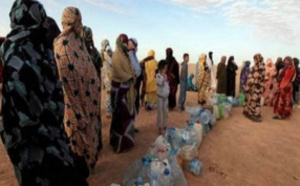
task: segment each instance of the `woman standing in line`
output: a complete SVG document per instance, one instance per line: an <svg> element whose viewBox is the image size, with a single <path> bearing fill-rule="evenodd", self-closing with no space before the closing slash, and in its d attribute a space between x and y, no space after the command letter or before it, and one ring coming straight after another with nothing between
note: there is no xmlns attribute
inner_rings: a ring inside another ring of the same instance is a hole
<svg viewBox="0 0 300 186"><path fill-rule="evenodd" d="M217 71L217 75L216 77L218 81L217 84L217 93L220 94L226 94L227 82L227 77L226 60L226 56L224 56L221 58L221 62L218 64Z"/></svg>
<svg viewBox="0 0 300 186"><path fill-rule="evenodd" d="M243 94L245 93L245 88L247 81L248 76L250 72L250 66L251 62L250 61L246 61L243 66L240 77L240 93L244 93Z"/></svg>
<svg viewBox="0 0 300 186"><path fill-rule="evenodd" d="M262 121L261 112L261 98L264 91L265 77L265 66L263 62L263 58L260 54L256 54L254 57L254 66L251 68L250 73L247 80L246 89L245 87L246 95L246 103L244 107L244 111L243 113L246 117L255 122L260 122Z"/></svg>
<svg viewBox="0 0 300 186"><path fill-rule="evenodd" d="M128 38L126 34L122 34L117 38L116 47L112 59L112 98L113 117L112 118L110 133L110 144L114 149L116 153L120 153L130 149L134 146L134 123L136 111L135 106L135 87L134 87L136 79L135 78L135 72L134 68L131 63L128 54Z"/></svg>
<svg viewBox="0 0 300 186"><path fill-rule="evenodd" d="M173 50L170 48L169 47L166 51L166 56L167 54L166 60L168 64L168 73L167 71L168 81L170 86L169 103L169 108L171 112L176 106L176 96L178 88L179 80L179 65L175 58L173 56Z"/></svg>
<svg viewBox="0 0 300 186"><path fill-rule="evenodd" d="M146 80L146 98L145 96L146 102L146 106L147 110L153 110L157 101L157 87L155 77L155 73L158 67L157 61L155 59L155 54L154 50L150 50L148 53L148 60L145 64Z"/></svg>
<svg viewBox="0 0 300 186"><path fill-rule="evenodd" d="M287 56L284 60L284 66L280 72L279 73L279 88L277 93L275 97L274 111L275 115L272 119L279 119L277 120L285 119L289 118L292 114L293 108L292 99L293 101L293 85L292 83L294 79L296 74L292 58Z"/></svg>
<svg viewBox="0 0 300 186"><path fill-rule="evenodd" d="M206 94L209 89L211 85L211 73L209 68L207 64L207 56L204 54L202 54L199 59L199 69L198 86L198 103L201 105L205 105L206 103Z"/></svg>
<svg viewBox="0 0 300 186"><path fill-rule="evenodd" d="M265 90L263 96L264 100L264 104L267 106L273 106L274 104L274 97L277 91L278 87L277 79L276 78L277 72L276 67L273 63L271 59L268 59L266 65L266 69L265 86Z"/></svg>
<svg viewBox="0 0 300 186"><path fill-rule="evenodd" d="M61 32L53 19L48 17L42 4L34 0L16 0L13 5L10 13L11 27L11 31L7 36L4 42L0 53L3 60L2 114L3 120L0 131L2 141L6 149L12 163L19 185L26 186L46 185L53 186L61 185L68 186L76 185L81 186L87 186L88 169L86 164L84 158L77 158L71 153L69 142L63 125L64 107L62 88L59 82L53 51L53 40Z"/></svg>
<svg viewBox="0 0 300 186"><path fill-rule="evenodd" d="M234 56L230 56L229 61L228 59L227 70L227 96L235 97L236 87L236 72L238 68L238 67L234 61Z"/></svg>
<svg viewBox="0 0 300 186"><path fill-rule="evenodd" d="M78 8L72 7L68 7L63 11L62 20L63 32L55 39L54 44L55 57L61 82L62 82L64 92L65 110L65 115L64 119L65 129L70 140L72 151L80 157L84 157L91 170L93 170L98 158L98 153L102 147L101 135L100 90L101 92L100 80L91 58L88 52L81 34L83 30L81 14Z"/></svg>
<svg viewBox="0 0 300 186"><path fill-rule="evenodd" d="M99 78L101 78L101 71L102 65L103 67L102 60L100 54L95 46L94 47L93 33L90 27L84 26L83 29L83 36L86 48L87 48L87 50L90 55L91 59L98 74Z"/></svg>
<svg viewBox="0 0 300 186"><path fill-rule="evenodd" d="M104 72L103 76L104 80L103 80L105 88L106 94L106 116L109 120L111 118L112 114L112 110L111 95L111 91L112 73L112 57L113 53L111 47L108 45L107 45L104 53L104 57L103 74Z"/></svg>

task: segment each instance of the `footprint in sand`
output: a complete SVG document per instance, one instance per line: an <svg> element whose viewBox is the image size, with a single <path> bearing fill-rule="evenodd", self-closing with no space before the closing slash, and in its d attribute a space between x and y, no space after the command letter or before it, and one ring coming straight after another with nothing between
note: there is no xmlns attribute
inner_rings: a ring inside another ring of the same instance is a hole
<svg viewBox="0 0 300 186"><path fill-rule="evenodd" d="M213 172L217 174L223 178L224 180L227 176L227 174L222 171L218 165L219 164L214 163L210 163L212 164L209 166L209 172Z"/></svg>

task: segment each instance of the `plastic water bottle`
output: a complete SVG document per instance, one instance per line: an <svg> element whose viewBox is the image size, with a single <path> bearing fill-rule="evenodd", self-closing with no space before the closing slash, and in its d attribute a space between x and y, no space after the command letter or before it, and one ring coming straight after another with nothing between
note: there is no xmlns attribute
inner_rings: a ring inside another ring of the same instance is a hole
<svg viewBox="0 0 300 186"><path fill-rule="evenodd" d="M143 185L143 178L139 176L136 180L135 184L136 182L136 185L140 186L138 185Z"/></svg>
<svg viewBox="0 0 300 186"><path fill-rule="evenodd" d="M158 176L157 173L152 173L152 177L151 175L152 179L152 186L159 186Z"/></svg>
<svg viewBox="0 0 300 186"><path fill-rule="evenodd" d="M193 160L185 163L185 169L194 175L199 177L202 176L203 170L203 163L197 159L195 159Z"/></svg>
<svg viewBox="0 0 300 186"><path fill-rule="evenodd" d="M190 126L191 125L194 125L195 121L194 117L191 117L189 121Z"/></svg>

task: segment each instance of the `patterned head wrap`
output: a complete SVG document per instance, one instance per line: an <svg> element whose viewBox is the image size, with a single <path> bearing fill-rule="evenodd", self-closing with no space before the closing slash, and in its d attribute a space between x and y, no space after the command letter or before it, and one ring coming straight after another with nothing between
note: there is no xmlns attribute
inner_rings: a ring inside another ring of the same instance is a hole
<svg viewBox="0 0 300 186"><path fill-rule="evenodd" d="M155 55L155 51L153 50L149 50L148 53L148 57L154 57Z"/></svg>
<svg viewBox="0 0 300 186"><path fill-rule="evenodd" d="M201 54L199 58L199 63L200 65L204 65L205 67L207 59L207 58L206 54Z"/></svg>
<svg viewBox="0 0 300 186"><path fill-rule="evenodd" d="M39 28L44 22L47 16L44 8L42 4L37 1L31 0L17 0L13 5L10 14L11 25L11 29L26 28Z"/></svg>
<svg viewBox="0 0 300 186"><path fill-rule="evenodd" d="M221 58L221 62L226 63L226 59L227 57L226 56L222 56Z"/></svg>
<svg viewBox="0 0 300 186"><path fill-rule="evenodd" d="M106 47L110 45L108 40L106 39L104 39L101 43L101 50L104 51L105 51Z"/></svg>
<svg viewBox="0 0 300 186"><path fill-rule="evenodd" d="M120 34L118 38L117 39L116 43L117 47L121 48L121 49L123 52L124 53L127 55L128 49L127 47L128 43L128 36L125 34Z"/></svg>
<svg viewBox="0 0 300 186"><path fill-rule="evenodd" d="M67 7L64 11L62 16L62 20L63 32L65 34L73 31L78 34L80 35L82 32L83 25L82 24L82 17L79 9L74 7Z"/></svg>
<svg viewBox="0 0 300 186"><path fill-rule="evenodd" d="M274 67L272 66L274 65L273 62L271 58L268 58L266 62L268 68Z"/></svg>
<svg viewBox="0 0 300 186"><path fill-rule="evenodd" d="M112 51L112 49L109 45L105 48L105 52Z"/></svg>
<svg viewBox="0 0 300 186"><path fill-rule="evenodd" d="M292 58L290 56L286 56L288 57L285 57L284 62L284 66L285 68L289 68L294 67Z"/></svg>
<svg viewBox="0 0 300 186"><path fill-rule="evenodd" d="M7 36L7 40L3 45L3 54L8 48L12 42L14 45L18 45L20 43L25 39L30 41L33 45L37 46L44 43L44 49L49 48L52 50L53 46L53 40L58 34L60 32L58 26L52 18L47 17L46 12L42 4L37 1L33 0L16 0L14 3L10 12L10 17L11 23L10 23L12 30Z"/></svg>
<svg viewBox="0 0 300 186"><path fill-rule="evenodd" d="M234 56L230 56L228 60L228 66L232 65L234 60Z"/></svg>
<svg viewBox="0 0 300 186"><path fill-rule="evenodd" d="M246 61L245 64L246 67L250 67L251 63L250 61Z"/></svg>
<svg viewBox="0 0 300 186"><path fill-rule="evenodd" d="M257 53L259 54L257 54L254 56L254 60L255 64L261 64L263 61L263 56L262 58L261 54Z"/></svg>
<svg viewBox="0 0 300 186"><path fill-rule="evenodd" d="M53 18L47 17L44 24L46 29L46 33L45 37L46 39L44 40L46 40L45 44L47 48L53 48L53 42L55 38L59 35L60 35L61 32L57 24Z"/></svg>
<svg viewBox="0 0 300 186"><path fill-rule="evenodd" d="M84 38L86 42L93 42L93 36L92 29L90 27L84 26L83 29L83 38Z"/></svg>
<svg viewBox="0 0 300 186"><path fill-rule="evenodd" d="M133 43L136 48L138 46L138 42L136 38L130 38L129 40Z"/></svg>
<svg viewBox="0 0 300 186"><path fill-rule="evenodd" d="M167 48L166 50L166 54L167 58L173 57L173 52L172 48Z"/></svg>

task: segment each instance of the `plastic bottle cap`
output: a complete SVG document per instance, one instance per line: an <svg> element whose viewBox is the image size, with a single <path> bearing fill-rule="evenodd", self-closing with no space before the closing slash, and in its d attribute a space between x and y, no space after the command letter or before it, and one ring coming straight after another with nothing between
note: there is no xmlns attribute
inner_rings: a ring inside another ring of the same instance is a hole
<svg viewBox="0 0 300 186"><path fill-rule="evenodd" d="M139 185L143 184L143 179L140 175L137 179L136 183L137 181L137 185L138 183Z"/></svg>
<svg viewBox="0 0 300 186"><path fill-rule="evenodd" d="M152 174L152 179L154 180L158 180L158 175L155 173Z"/></svg>
<svg viewBox="0 0 300 186"><path fill-rule="evenodd" d="M167 167L164 171L164 175L169 175L170 173L170 171Z"/></svg>

